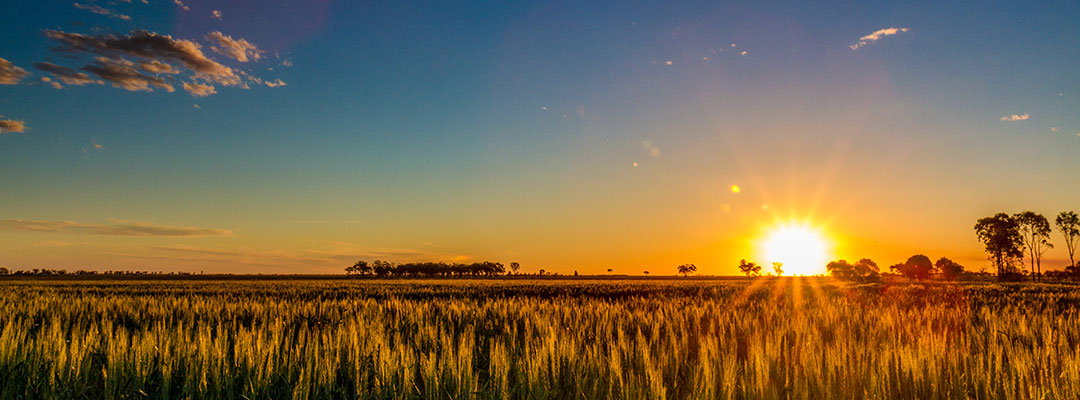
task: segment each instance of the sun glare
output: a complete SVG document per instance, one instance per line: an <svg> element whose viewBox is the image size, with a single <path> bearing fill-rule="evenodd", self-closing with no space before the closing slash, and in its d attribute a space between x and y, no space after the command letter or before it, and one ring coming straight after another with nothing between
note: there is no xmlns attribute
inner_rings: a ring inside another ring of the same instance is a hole
<svg viewBox="0 0 1080 400"><path fill-rule="evenodd" d="M818 230L804 225L784 225L776 228L766 235L762 243L765 270L771 270L772 262L782 262L785 275L808 275L823 274L828 260L828 254L829 244Z"/></svg>

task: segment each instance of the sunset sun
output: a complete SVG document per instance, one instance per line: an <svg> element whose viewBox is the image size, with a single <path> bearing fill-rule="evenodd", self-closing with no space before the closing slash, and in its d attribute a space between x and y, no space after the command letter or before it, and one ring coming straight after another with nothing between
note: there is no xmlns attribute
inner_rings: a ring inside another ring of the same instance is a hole
<svg viewBox="0 0 1080 400"><path fill-rule="evenodd" d="M829 243L819 230L805 225L785 225L774 228L765 236L761 245L762 256L766 266L774 262L783 263L783 269L786 275L810 275L824 273L824 267L828 260Z"/></svg>

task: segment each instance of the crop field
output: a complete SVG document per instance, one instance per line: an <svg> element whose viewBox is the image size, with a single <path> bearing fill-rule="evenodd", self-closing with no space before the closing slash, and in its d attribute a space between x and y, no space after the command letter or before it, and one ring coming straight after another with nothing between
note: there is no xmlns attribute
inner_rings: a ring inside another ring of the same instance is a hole
<svg viewBox="0 0 1080 400"><path fill-rule="evenodd" d="M705 281L676 279L639 281L497 280L137 281L0 281L0 398L203 399L374 398L397 399L638 399L765 398L1074 399L1080 396L1080 296L1072 285L908 283L852 286L820 277Z"/></svg>

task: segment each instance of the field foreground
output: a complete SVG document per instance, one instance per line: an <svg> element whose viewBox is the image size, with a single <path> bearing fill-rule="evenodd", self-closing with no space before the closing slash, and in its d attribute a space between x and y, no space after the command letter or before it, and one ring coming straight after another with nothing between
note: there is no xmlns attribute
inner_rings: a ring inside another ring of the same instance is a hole
<svg viewBox="0 0 1080 400"><path fill-rule="evenodd" d="M1080 397L1080 296L1072 286L1019 284L847 286L818 278L765 278L745 281L360 281L314 281L0 282L0 398L346 398L437 399L502 398L528 399L761 398L971 398L1064 399Z"/></svg>

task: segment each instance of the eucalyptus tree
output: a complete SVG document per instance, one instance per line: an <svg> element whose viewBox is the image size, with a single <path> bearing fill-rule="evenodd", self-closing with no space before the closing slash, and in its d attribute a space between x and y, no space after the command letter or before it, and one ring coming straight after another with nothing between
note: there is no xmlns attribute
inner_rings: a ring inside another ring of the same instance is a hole
<svg viewBox="0 0 1080 400"><path fill-rule="evenodd" d="M1068 253L1071 267L1076 268L1076 262L1074 258L1078 241L1080 241L1080 216L1076 213L1072 211L1063 211L1055 218L1055 224L1064 236L1066 249Z"/></svg>
<svg viewBox="0 0 1080 400"><path fill-rule="evenodd" d="M693 273L697 271L697 269L696 265L692 264L684 264L679 266L678 265L677 271L678 269L678 273L683 274L685 278L688 274Z"/></svg>
<svg viewBox="0 0 1080 400"><path fill-rule="evenodd" d="M1024 241L1021 235L1018 222L1011 216L1005 213L999 213L993 216L979 219L974 228L980 241L984 243L988 257L993 263L997 270L997 276L1001 279L1011 273L1015 273L1015 265L1023 258Z"/></svg>
<svg viewBox="0 0 1080 400"><path fill-rule="evenodd" d="M1046 250L1054 247L1049 241L1051 230L1049 222L1043 215L1029 211L1025 211L1015 215L1025 245L1030 256L1031 268L1033 278L1041 275L1041 257Z"/></svg>

